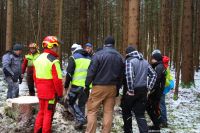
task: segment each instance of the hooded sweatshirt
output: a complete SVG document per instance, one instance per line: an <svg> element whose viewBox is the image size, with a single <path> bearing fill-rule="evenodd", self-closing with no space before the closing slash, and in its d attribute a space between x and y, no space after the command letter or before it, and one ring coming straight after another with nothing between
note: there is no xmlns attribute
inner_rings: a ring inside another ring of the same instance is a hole
<svg viewBox="0 0 200 133"><path fill-rule="evenodd" d="M128 54L127 53L126 62L126 68L125 73L128 90L130 92L132 92L139 88L147 88L151 90L153 87L155 83L156 79L156 74L155 72L149 63L144 59L143 58L142 53L141 55L138 51L134 51Z"/></svg>

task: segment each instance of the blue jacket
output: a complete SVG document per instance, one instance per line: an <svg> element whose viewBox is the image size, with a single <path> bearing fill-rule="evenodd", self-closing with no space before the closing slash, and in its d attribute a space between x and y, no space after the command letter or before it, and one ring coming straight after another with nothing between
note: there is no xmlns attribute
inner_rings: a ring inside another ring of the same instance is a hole
<svg viewBox="0 0 200 133"><path fill-rule="evenodd" d="M5 77L9 77L10 75L10 77L14 76L16 77L20 77L22 73L22 57L20 56L15 55L13 52L10 51L8 52L7 53L3 55L2 60L2 62L4 74Z"/></svg>

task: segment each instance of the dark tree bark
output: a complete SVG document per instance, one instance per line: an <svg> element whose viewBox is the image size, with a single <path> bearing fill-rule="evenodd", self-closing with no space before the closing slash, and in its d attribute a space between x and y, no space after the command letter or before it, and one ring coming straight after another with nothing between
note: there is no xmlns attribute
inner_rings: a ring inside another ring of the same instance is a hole
<svg viewBox="0 0 200 133"><path fill-rule="evenodd" d="M181 71L182 75L182 80L183 84L188 86L189 85L194 82L194 76L193 59L193 53L192 36L192 1L190 0L184 0L183 18L182 33L182 48L183 52L182 57L182 67Z"/></svg>
<svg viewBox="0 0 200 133"><path fill-rule="evenodd" d="M160 38L159 48L162 52L165 55L169 55L169 48L171 44L171 32L170 34L171 26L171 21L170 23L171 19L171 13L170 15L171 9L170 10L171 3L170 5L171 0L161 0L161 17Z"/></svg>
<svg viewBox="0 0 200 133"><path fill-rule="evenodd" d="M56 7L55 12L56 12L55 21L55 34L61 42L62 35L61 37L62 29L62 18L63 4L63 0L56 0L55 3L56 3ZM62 43L59 48L59 53L61 64L62 62Z"/></svg>
<svg viewBox="0 0 200 133"><path fill-rule="evenodd" d="M88 18L87 12L88 6L88 0L80 0L80 28L79 26L80 35L79 40L80 38L80 43L83 44L88 42L88 35L89 35L87 18Z"/></svg>
<svg viewBox="0 0 200 133"><path fill-rule="evenodd" d="M5 9L6 5L6 2L3 0L4 1L0 1L0 9L1 7L0 12L0 21L1 19L0 24L0 57L4 54L5 48L6 44L5 46L6 42L6 37L5 39L6 33L6 25L5 27L6 23L6 7Z"/></svg>
<svg viewBox="0 0 200 133"><path fill-rule="evenodd" d="M180 76L181 66L182 58L181 60L182 50L181 48L182 46L181 42L182 38L182 30L183 18L182 13L183 15L183 1L178 1L177 3L179 7L179 8L178 12L180 17L178 26L177 29L178 27L178 37L177 35L178 40L177 43L178 41L177 51L177 55L178 57L176 61L177 63L176 68L175 79L176 77L176 82L174 94L174 100L177 100L178 99L179 85Z"/></svg>
<svg viewBox="0 0 200 133"><path fill-rule="evenodd" d="M195 33L195 45L194 52L195 50L194 65L195 66L197 73L200 68L200 63L199 65L200 57L200 7L199 9L200 5L200 1L198 0L196 0L196 27L194 27L196 32Z"/></svg>
<svg viewBox="0 0 200 133"><path fill-rule="evenodd" d="M129 3L128 0L124 0L123 3L123 44L124 48L123 46L123 52L125 52L125 50L128 45L128 27L129 23L128 18L129 14L128 16L129 12L128 11L129 7Z"/></svg>
<svg viewBox="0 0 200 133"><path fill-rule="evenodd" d="M12 39L13 25L13 0L7 0L7 16L6 31L6 50L7 50L11 49L12 45Z"/></svg>
<svg viewBox="0 0 200 133"><path fill-rule="evenodd" d="M129 20L128 27L128 44L132 44L139 45L139 4L140 6L139 0L129 0L129 9L128 13L129 12L128 16Z"/></svg>

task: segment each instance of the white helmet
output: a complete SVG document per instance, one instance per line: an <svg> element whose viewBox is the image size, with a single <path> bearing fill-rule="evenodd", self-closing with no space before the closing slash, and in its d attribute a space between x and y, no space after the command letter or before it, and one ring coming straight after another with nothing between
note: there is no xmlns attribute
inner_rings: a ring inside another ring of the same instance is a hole
<svg viewBox="0 0 200 133"><path fill-rule="evenodd" d="M82 49L82 46L76 43L75 43L71 46L71 50L72 54L76 51Z"/></svg>
<svg viewBox="0 0 200 133"><path fill-rule="evenodd" d="M156 54L157 53L161 54L161 51L159 49L155 49L152 53L152 55Z"/></svg>

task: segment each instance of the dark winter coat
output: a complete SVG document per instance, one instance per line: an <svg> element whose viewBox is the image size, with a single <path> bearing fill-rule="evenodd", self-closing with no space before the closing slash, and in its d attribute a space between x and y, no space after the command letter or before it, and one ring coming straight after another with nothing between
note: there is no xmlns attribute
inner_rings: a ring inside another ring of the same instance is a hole
<svg viewBox="0 0 200 133"><path fill-rule="evenodd" d="M165 72L166 70L164 66L162 61L160 61L154 64L152 64L152 66L156 72L157 74L156 82L152 90L151 89L150 98L158 100L160 100L161 97L165 86L165 79L166 81L165 76Z"/></svg>
<svg viewBox="0 0 200 133"><path fill-rule="evenodd" d="M87 76L86 81L86 86L88 86L92 83L94 85L117 85L118 90L121 87L123 74L124 70L124 64L122 56L111 46L105 46L103 49L95 53L95 54L92 59L91 63L89 67Z"/></svg>
<svg viewBox="0 0 200 133"><path fill-rule="evenodd" d="M22 61L22 57L15 54L11 51L8 51L7 53L3 55L2 59L3 69L5 77L11 77L16 79L14 80L18 80L18 78L20 78L22 71L21 72Z"/></svg>

